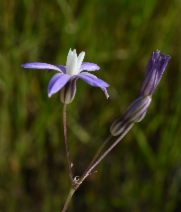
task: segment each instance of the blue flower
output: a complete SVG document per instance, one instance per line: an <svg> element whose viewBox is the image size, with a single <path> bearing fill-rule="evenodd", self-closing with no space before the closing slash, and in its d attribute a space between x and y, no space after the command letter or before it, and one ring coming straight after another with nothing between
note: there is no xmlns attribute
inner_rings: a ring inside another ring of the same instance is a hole
<svg viewBox="0 0 181 212"><path fill-rule="evenodd" d="M97 65L93 63L86 62L82 62L84 58L85 54L85 52L81 52L78 57L76 51L76 50L71 51L73 50L70 49L67 57L66 66L60 65L53 65L45 63L38 62L28 63L22 65L23 68L40 69L44 69L48 71L48 72L51 70L55 70L59 72L53 76L49 82L48 87L48 96L50 97L55 93L61 90L61 101L66 104L70 103L73 99L76 91L76 80L79 78L91 85L96 87L100 87L104 92L107 99L109 96L106 89L110 85L98 78L94 75L86 72L82 72L85 70L90 71L95 71L100 69L101 68Z"/></svg>

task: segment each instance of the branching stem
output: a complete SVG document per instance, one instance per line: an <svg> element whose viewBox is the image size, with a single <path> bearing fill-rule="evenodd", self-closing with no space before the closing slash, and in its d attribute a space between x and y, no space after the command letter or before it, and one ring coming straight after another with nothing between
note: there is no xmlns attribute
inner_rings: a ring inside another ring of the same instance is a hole
<svg viewBox="0 0 181 212"><path fill-rule="evenodd" d="M132 128L133 124L130 124L127 128L121 135L108 149L94 164L89 170L87 173L89 175L93 169L97 166L108 153L118 144L121 140L128 132L131 128Z"/></svg>
<svg viewBox="0 0 181 212"><path fill-rule="evenodd" d="M88 166L82 175L79 181L82 182L85 178L86 175L87 177L87 173L90 169L96 160L99 155L101 151L111 138L112 136L113 135L109 135L107 138L102 144L96 153Z"/></svg>
<svg viewBox="0 0 181 212"><path fill-rule="evenodd" d="M74 193L86 178L86 177L90 175L92 171L103 159L122 139L128 132L132 127L134 123L130 123L124 131L119 137L102 155L98 158L99 155L104 146L107 144L110 139L111 139L112 135L109 135L108 137L102 144L98 150L88 166L84 172L79 180L73 179L73 175L72 174L70 157L68 147L68 143L67 136L66 136L65 137L68 162L69 162L69 171L71 182L71 189L68 196L62 212L65 212L67 208ZM64 134L66 135L66 118L64 116L65 121L64 122ZM64 106L64 114L65 112L66 108Z"/></svg>

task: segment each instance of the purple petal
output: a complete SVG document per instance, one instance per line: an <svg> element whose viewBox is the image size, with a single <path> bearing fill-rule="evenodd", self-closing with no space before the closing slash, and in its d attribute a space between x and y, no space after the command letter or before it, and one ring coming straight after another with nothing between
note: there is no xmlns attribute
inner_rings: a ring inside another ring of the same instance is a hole
<svg viewBox="0 0 181 212"><path fill-rule="evenodd" d="M87 62L83 62L81 65L79 71L80 69L80 72L84 70L91 71L99 70L101 68L99 66L93 63Z"/></svg>
<svg viewBox="0 0 181 212"><path fill-rule="evenodd" d="M66 67L62 65L54 65L57 67L65 74L66 74Z"/></svg>
<svg viewBox="0 0 181 212"><path fill-rule="evenodd" d="M158 84L159 83L163 73L167 65L170 58L171 57L164 54L160 53L160 51L156 50L158 51L153 52L149 60L147 65L144 79L140 89L140 96L145 95L152 95Z"/></svg>
<svg viewBox="0 0 181 212"><path fill-rule="evenodd" d="M109 95L106 88L101 88L103 91L107 99L109 98Z"/></svg>
<svg viewBox="0 0 181 212"><path fill-rule="evenodd" d="M140 89L140 96L151 95L152 95L156 87L156 85L158 78L158 72L156 68L152 68L151 71L147 72L147 74L146 74Z"/></svg>
<svg viewBox="0 0 181 212"><path fill-rule="evenodd" d="M37 69L49 69L56 70L60 72L64 72L57 66L45 63L38 62L34 62L32 63L28 63L20 65L24 68Z"/></svg>
<svg viewBox="0 0 181 212"><path fill-rule="evenodd" d="M51 79L49 82L48 87L48 96L51 97L54 93L58 92L70 79L72 77L66 74L58 73L59 74L55 74Z"/></svg>
<svg viewBox="0 0 181 212"><path fill-rule="evenodd" d="M159 60L157 64L158 73L158 77L156 85L157 86L160 81L161 78L164 71L165 70L168 63L171 57L164 54L161 54Z"/></svg>
<svg viewBox="0 0 181 212"><path fill-rule="evenodd" d="M78 73L78 77L87 83L91 85L96 87L100 87L104 92L106 96L107 99L109 96L107 92L106 87L109 87L109 84L108 84L102 80L98 78L91 74L84 72L79 74Z"/></svg>
<svg viewBox="0 0 181 212"><path fill-rule="evenodd" d="M150 72L153 66L158 59L160 55L160 51L158 50L157 50L151 54L150 58L146 67L145 75L149 74L147 73Z"/></svg>
<svg viewBox="0 0 181 212"><path fill-rule="evenodd" d="M93 86L98 87L104 88L105 87L109 87L109 84L100 79L93 75L89 73L84 72L79 74L78 73L79 78L80 78L87 83Z"/></svg>

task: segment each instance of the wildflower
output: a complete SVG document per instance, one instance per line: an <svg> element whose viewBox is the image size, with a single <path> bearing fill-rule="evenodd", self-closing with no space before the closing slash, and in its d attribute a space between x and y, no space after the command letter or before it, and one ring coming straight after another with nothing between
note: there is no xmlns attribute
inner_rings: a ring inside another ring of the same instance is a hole
<svg viewBox="0 0 181 212"><path fill-rule="evenodd" d="M140 89L139 96L136 100L133 101L127 109L126 111L121 118L117 119L112 125L110 129L112 135L115 136L120 135L125 132L127 128L129 128L133 126L135 122L139 122L142 121L145 116L147 112L147 110L150 104L152 99L152 95L156 88L168 63L170 56L160 53L160 51L156 50L157 51L153 52L149 60L147 65L144 79Z"/></svg>
<svg viewBox="0 0 181 212"><path fill-rule="evenodd" d="M151 97L149 96L143 96L134 100L129 106L121 118L117 119L112 125L110 129L112 135L115 136L119 135L120 134L131 124L133 125L136 121L137 122L141 121L144 117L151 102Z"/></svg>
<svg viewBox="0 0 181 212"><path fill-rule="evenodd" d="M157 51L153 52L149 60L147 65L144 79L140 89L139 96L150 95L152 95L158 84L167 65L170 58L171 57L161 53L160 52L159 50L155 50Z"/></svg>
<svg viewBox="0 0 181 212"><path fill-rule="evenodd" d="M76 89L76 82L79 77L81 79L92 86L99 87L103 90L107 99L109 96L106 89L110 85L98 78L94 75L86 72L82 72L85 70L90 71L95 71L100 69L101 68L97 65L93 63L86 62L82 62L84 58L85 54L85 52L81 52L78 57L76 51L76 50L71 51L73 50L70 49L67 57L66 66L60 65L53 65L45 63L38 62L28 63L22 65L23 68L41 69L45 69L49 72L51 70L55 70L59 72L53 76L49 82L48 87L48 96L50 97L55 93L61 90L61 101L66 104L70 103L73 99L75 95Z"/></svg>

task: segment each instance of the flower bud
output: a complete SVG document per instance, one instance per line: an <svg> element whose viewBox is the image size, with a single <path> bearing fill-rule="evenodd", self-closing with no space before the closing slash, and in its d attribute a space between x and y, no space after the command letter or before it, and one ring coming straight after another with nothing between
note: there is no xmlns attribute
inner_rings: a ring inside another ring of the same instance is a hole
<svg viewBox="0 0 181 212"><path fill-rule="evenodd" d="M73 76L61 90L60 93L60 99L62 103L67 104L71 103L73 101L76 91L76 81L78 78L76 75L74 78Z"/></svg>
<svg viewBox="0 0 181 212"><path fill-rule="evenodd" d="M144 118L147 112L146 110L136 121L137 122L141 122Z"/></svg>
<svg viewBox="0 0 181 212"><path fill-rule="evenodd" d="M171 57L164 54L160 53L160 51L156 50L158 51L153 52L149 60L147 65L144 79L140 89L139 96L152 95L158 84L167 65L170 58Z"/></svg>
<svg viewBox="0 0 181 212"><path fill-rule="evenodd" d="M126 130L128 124L137 122L141 121L144 117L149 106L151 102L151 97L149 96L142 96L133 101L127 109L126 111L121 118L117 119L112 125L110 129L112 135L115 136L119 135L120 134Z"/></svg>

